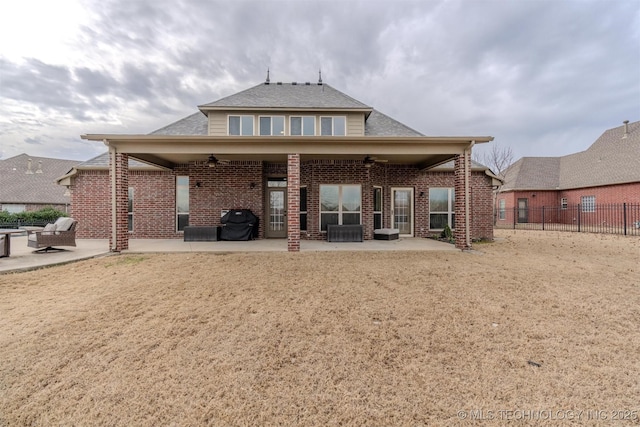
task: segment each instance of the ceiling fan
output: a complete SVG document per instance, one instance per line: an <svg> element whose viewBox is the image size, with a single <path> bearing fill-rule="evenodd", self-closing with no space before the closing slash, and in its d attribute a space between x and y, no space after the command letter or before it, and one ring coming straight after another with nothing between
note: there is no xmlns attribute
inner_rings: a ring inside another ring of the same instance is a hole
<svg viewBox="0 0 640 427"><path fill-rule="evenodd" d="M229 161L216 158L213 154L209 156L207 162L206 162L208 167L212 168L219 164L225 164L229 163Z"/></svg>
<svg viewBox="0 0 640 427"><path fill-rule="evenodd" d="M370 167L376 163L386 163L389 161L385 159L379 159L376 157L368 156L368 155L364 158L363 162L365 166L365 167L369 168Z"/></svg>

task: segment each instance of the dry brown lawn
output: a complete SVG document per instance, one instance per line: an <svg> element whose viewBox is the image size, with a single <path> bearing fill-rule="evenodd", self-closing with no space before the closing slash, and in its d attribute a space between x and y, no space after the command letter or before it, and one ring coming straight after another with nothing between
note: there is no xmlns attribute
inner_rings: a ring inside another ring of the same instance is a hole
<svg viewBox="0 0 640 427"><path fill-rule="evenodd" d="M0 426L43 425L175 426L293 425L415 426L430 425L591 425L597 416L604 425L639 425L640 409L640 239L608 235L499 231L496 243L476 245L473 253L452 252L266 253L119 255L24 273L0 275Z"/></svg>

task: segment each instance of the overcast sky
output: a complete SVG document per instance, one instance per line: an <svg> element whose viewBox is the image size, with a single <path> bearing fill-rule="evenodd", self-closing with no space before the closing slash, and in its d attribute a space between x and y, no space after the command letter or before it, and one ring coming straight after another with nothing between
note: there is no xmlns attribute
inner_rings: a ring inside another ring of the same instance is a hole
<svg viewBox="0 0 640 427"><path fill-rule="evenodd" d="M429 136L491 135L499 145L512 147L516 159L525 156L557 156L585 150L608 128L640 120L640 0L577 0L325 1L299 0L263 1L223 0L4 0L0 6L0 159L24 153L36 156L86 160L107 150L104 144L80 140L83 133L148 133L197 111L196 107L263 82L270 67L272 82L317 81L319 68L324 82Z"/></svg>

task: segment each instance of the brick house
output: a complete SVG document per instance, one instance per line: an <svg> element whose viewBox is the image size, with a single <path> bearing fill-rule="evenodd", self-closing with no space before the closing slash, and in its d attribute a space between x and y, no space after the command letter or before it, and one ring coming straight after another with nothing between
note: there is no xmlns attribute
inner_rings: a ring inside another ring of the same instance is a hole
<svg viewBox="0 0 640 427"><path fill-rule="evenodd" d="M497 226L510 223L575 223L579 217L583 223L607 222L610 226L623 221L622 215L617 213L604 216L603 211L598 214L596 206L613 211L617 206L621 210L623 205L634 206L640 205L640 122L629 123L625 121L622 126L607 130L585 151L561 157L525 157L517 161L506 170L504 184L499 190L496 197ZM638 222L635 212L629 222Z"/></svg>
<svg viewBox="0 0 640 427"><path fill-rule="evenodd" d="M81 162L74 160L69 160L32 156L25 153L0 161L0 210L15 213L29 211L35 211L47 207L51 207L63 212L66 212L70 202L70 198L65 188L56 184L56 179L67 172L71 168Z"/></svg>
<svg viewBox="0 0 640 427"><path fill-rule="evenodd" d="M182 238L184 226L217 225L223 213L230 209L249 209L260 219L258 238L287 238L289 251L298 251L300 239L325 239L328 225L361 224L365 239L371 239L376 228L398 229L402 237L424 237L440 232L445 225L452 227L458 248L469 248L473 239L492 239L492 191L498 180L488 169L470 160L472 145L492 141L493 137L427 137L324 83L270 83L268 79L264 83L200 107L198 112L149 134L143 135L83 135L81 138L107 144L110 152L75 167L58 181L72 190L72 215L79 220L78 236L86 238L109 238L112 251L127 249L129 238Z"/></svg>

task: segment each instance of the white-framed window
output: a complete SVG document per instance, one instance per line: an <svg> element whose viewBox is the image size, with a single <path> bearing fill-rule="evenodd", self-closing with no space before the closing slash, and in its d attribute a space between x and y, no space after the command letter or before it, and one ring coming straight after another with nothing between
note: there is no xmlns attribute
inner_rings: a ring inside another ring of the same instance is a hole
<svg viewBox="0 0 640 427"><path fill-rule="evenodd" d="M373 186L373 208L374 230L384 228L382 227L383 221L383 192L381 187Z"/></svg>
<svg viewBox="0 0 640 427"><path fill-rule="evenodd" d="M20 204L2 204L2 209L3 211L7 211L9 213L18 213L25 212L26 210L26 205Z"/></svg>
<svg viewBox="0 0 640 427"><path fill-rule="evenodd" d="M129 186L128 191L128 231L131 232L133 231L134 222L133 221L133 212L134 192L134 188Z"/></svg>
<svg viewBox="0 0 640 427"><path fill-rule="evenodd" d="M499 200L499 204L498 219L501 220L505 220L506 218L506 203L505 199L501 199Z"/></svg>
<svg viewBox="0 0 640 427"><path fill-rule="evenodd" d="M285 136L285 131L284 126L285 120L284 116L259 116L259 135L264 136Z"/></svg>
<svg viewBox="0 0 640 427"><path fill-rule="evenodd" d="M290 116L290 135L295 136L315 136L315 123L316 119L315 116Z"/></svg>
<svg viewBox="0 0 640 427"><path fill-rule="evenodd" d="M320 185L320 225L321 231L326 231L329 224L350 225L361 224L361 185Z"/></svg>
<svg viewBox="0 0 640 427"><path fill-rule="evenodd" d="M452 230L455 226L455 192L454 188L429 188L430 229L435 230L444 229L447 224Z"/></svg>
<svg viewBox="0 0 640 427"><path fill-rule="evenodd" d="M595 196L582 196L581 198L582 212L595 212L596 208L595 207Z"/></svg>
<svg viewBox="0 0 640 427"><path fill-rule="evenodd" d="M185 226L189 225L189 176L176 176L176 219L177 231L183 231Z"/></svg>
<svg viewBox="0 0 640 427"><path fill-rule="evenodd" d="M300 211L299 213L300 231L307 231L307 220L308 216L307 205L307 186L300 186Z"/></svg>
<svg viewBox="0 0 640 427"><path fill-rule="evenodd" d="M254 116L250 115L228 115L228 134L235 136L250 136L254 135Z"/></svg>
<svg viewBox="0 0 640 427"><path fill-rule="evenodd" d="M566 210L568 207L568 199L566 198L561 198L561 208L562 210Z"/></svg>
<svg viewBox="0 0 640 427"><path fill-rule="evenodd" d="M323 136L346 136L346 116L320 116L320 134Z"/></svg>

